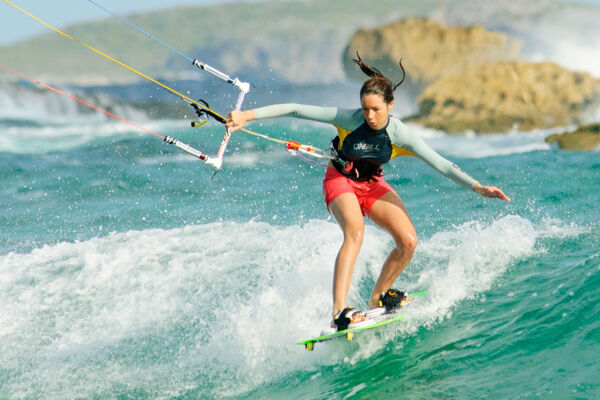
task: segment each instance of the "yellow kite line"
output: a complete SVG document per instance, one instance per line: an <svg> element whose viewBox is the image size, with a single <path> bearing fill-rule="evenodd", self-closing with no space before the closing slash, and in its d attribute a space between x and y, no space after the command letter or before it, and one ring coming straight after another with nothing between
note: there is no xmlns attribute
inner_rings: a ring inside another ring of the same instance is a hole
<svg viewBox="0 0 600 400"><path fill-rule="evenodd" d="M158 81L128 65L81 41L53 26L11 2L7 0L2 0L6 3L32 18L67 38L84 46L96 53L112 61L159 86L176 95L188 102L196 105L218 119L224 121L226 118L201 103ZM255 132L243 128L239 130L249 134L274 142L285 145L292 150L302 150L315 156L325 158L331 158L325 151L314 147L301 144L296 142L277 139Z"/></svg>

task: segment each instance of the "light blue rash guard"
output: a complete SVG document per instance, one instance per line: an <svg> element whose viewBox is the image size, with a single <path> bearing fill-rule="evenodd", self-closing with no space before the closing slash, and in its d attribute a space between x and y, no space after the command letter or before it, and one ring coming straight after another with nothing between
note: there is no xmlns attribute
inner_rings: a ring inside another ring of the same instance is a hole
<svg viewBox="0 0 600 400"><path fill-rule="evenodd" d="M428 145L418 135L414 133L398 118L390 116L386 127L380 130L375 130L369 127L365 120L361 109L347 109L295 104L277 104L254 109L255 119L259 119L279 117L291 117L333 124L337 128L338 134L333 143L339 157L346 162L356 163L360 171L364 171L368 174L375 174L380 171L381 165L385 164L394 157L407 155L416 156L436 170L456 183L472 191L477 182L457 166L440 155ZM334 164L335 168L344 173L340 168Z"/></svg>

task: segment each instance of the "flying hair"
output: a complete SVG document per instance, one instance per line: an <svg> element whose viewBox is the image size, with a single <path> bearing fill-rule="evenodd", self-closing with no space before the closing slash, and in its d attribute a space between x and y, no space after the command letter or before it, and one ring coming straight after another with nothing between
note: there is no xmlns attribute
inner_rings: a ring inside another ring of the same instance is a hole
<svg viewBox="0 0 600 400"><path fill-rule="evenodd" d="M404 82L406 75L405 71L402 65L402 59L399 60L399 65L403 73L403 77L399 82L395 84L385 76L381 71L376 68L364 63L357 50L357 58L352 60L360 67L361 71L370 77L364 82L360 92L361 97L365 94L377 94L382 96L384 100L388 104L394 100L393 92Z"/></svg>

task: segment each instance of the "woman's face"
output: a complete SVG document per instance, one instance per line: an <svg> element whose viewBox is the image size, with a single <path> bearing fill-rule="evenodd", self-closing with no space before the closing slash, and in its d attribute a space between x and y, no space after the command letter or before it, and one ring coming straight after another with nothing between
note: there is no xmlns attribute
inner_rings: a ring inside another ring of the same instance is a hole
<svg viewBox="0 0 600 400"><path fill-rule="evenodd" d="M388 117L393 105L393 101L389 103L386 103L381 95L377 94L364 94L361 99L362 109L362 113L366 121L371 128L377 130L385 128L388 122Z"/></svg>

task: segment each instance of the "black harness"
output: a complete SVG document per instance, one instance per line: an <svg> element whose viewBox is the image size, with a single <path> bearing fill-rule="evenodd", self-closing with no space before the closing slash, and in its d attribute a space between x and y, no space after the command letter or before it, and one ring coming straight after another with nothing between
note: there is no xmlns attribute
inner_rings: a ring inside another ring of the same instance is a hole
<svg viewBox="0 0 600 400"><path fill-rule="evenodd" d="M343 141L337 136L331 141L331 149L334 160L333 165L335 169L352 180L359 181L370 181L383 175L381 166L386 163L391 159L392 151L392 144L386 129L374 130L365 122L355 130L348 134Z"/></svg>

